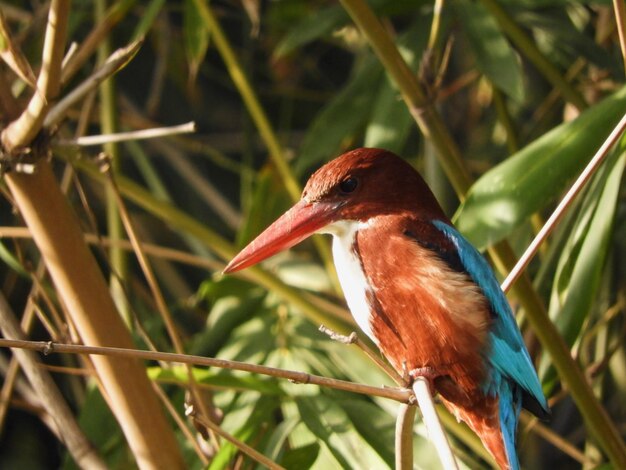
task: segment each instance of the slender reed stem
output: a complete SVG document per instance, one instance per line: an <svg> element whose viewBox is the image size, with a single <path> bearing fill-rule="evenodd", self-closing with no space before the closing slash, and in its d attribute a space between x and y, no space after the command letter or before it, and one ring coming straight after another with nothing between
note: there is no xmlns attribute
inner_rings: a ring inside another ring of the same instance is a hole
<svg viewBox="0 0 626 470"><path fill-rule="evenodd" d="M626 8L623 0L613 0L613 5L615 14L615 18L617 26L619 38L620 47L622 56L623 65L626 72Z"/></svg>
<svg viewBox="0 0 626 470"><path fill-rule="evenodd" d="M519 277L521 273L528 265L542 244L559 222L572 203L573 199L576 197L593 175L608 155L610 150L626 129L626 114L625 114L576 180L524 253L502 284L501 287L503 291L507 292Z"/></svg>
<svg viewBox="0 0 626 470"><path fill-rule="evenodd" d="M412 387L423 417L423 421L427 428L430 440L435 446L444 469L447 470L458 470L458 466L449 444L446 434L441 424L434 405L434 402L427 379L422 377L417 377Z"/></svg>

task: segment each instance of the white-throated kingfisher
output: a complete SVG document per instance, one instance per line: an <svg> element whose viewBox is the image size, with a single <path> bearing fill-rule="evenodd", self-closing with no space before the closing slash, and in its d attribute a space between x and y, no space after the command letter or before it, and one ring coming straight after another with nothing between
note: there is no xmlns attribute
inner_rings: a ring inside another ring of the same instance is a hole
<svg viewBox="0 0 626 470"><path fill-rule="evenodd" d="M426 378L450 411L474 430L502 469L519 468L515 447L515 435L522 406L543 419L549 415L549 410L533 365L507 300L486 260L452 225L421 176L403 159L385 150L364 148L351 151L326 164L311 176L299 201L247 246L229 263L224 272L229 273L248 267L280 251L291 247L314 233L333 234L333 255L340 282L350 310L359 327L374 341L391 365L403 376Z"/></svg>

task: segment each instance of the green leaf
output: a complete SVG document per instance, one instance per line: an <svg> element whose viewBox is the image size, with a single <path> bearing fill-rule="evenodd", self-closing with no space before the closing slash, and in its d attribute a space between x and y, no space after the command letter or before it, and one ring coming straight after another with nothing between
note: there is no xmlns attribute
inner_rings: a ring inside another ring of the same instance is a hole
<svg viewBox="0 0 626 470"><path fill-rule="evenodd" d="M191 354L209 356L216 356L218 352L230 339L232 332L239 326L263 310L263 304L266 294L263 290L247 282L235 277L223 277L216 281L212 280L204 281L198 291L197 297L202 298L211 303L211 309L207 318L206 327L195 336L188 350Z"/></svg>
<svg viewBox="0 0 626 470"><path fill-rule="evenodd" d="M132 37L133 41L145 36L152 27L155 20L158 15L161 11L165 3L165 0L151 0L149 4L145 9L137 27L136 27Z"/></svg>
<svg viewBox="0 0 626 470"><path fill-rule="evenodd" d="M274 54L279 57L291 53L296 49L316 40L328 37L334 31L340 28L351 21L344 8L338 5L334 5L330 7L312 12L296 24L290 30L286 36L282 39L276 48ZM373 0L369 2L372 9L382 16L391 15L414 11L426 2L422 0Z"/></svg>
<svg viewBox="0 0 626 470"><path fill-rule="evenodd" d="M192 368L195 381L200 384L210 385L216 388L244 391L242 390L257 391L269 395L283 395L283 392L275 379L260 377L250 374L239 376L232 375L231 373L225 372L216 373L209 370L210 369ZM165 369L158 367L149 367L147 371L150 379L168 382L183 383L188 383L188 375L187 368L183 366L175 366Z"/></svg>
<svg viewBox="0 0 626 470"><path fill-rule="evenodd" d="M371 90L377 89L384 78L382 67L376 59L369 57L363 66L354 70L352 79L346 87L317 115L305 137L294 167L297 174L301 174L311 167L329 160L337 155L343 144L355 138L356 134L363 129L368 121L376 96Z"/></svg>
<svg viewBox="0 0 626 470"><path fill-rule="evenodd" d="M461 206L454 218L458 228L474 245L482 249L506 237L514 229L561 194L568 184L582 169L618 122L626 108L626 87L586 111L573 121L558 126L483 175L472 187L465 202Z"/></svg>
<svg viewBox="0 0 626 470"><path fill-rule="evenodd" d="M316 442L310 444L292 449L286 451L283 458L280 463L284 468L291 469L291 468L306 469L311 468L318 457L320 450L320 445Z"/></svg>
<svg viewBox="0 0 626 470"><path fill-rule="evenodd" d="M237 234L237 245L243 247L263 230L280 214L288 209L290 200L282 185L277 184L276 173L265 167L260 170L255 179L255 183L253 189L247 202L242 224Z"/></svg>
<svg viewBox="0 0 626 470"><path fill-rule="evenodd" d="M270 437L263 454L275 461L279 461L282 454L289 435L299 422L295 417L291 417L277 425ZM258 470L262 467L256 466Z"/></svg>
<svg viewBox="0 0 626 470"><path fill-rule="evenodd" d="M385 463L380 457L355 430L354 426L349 417L339 405L335 399L324 395L320 395L296 400L301 417L309 429L325 446L342 468L385 468Z"/></svg>
<svg viewBox="0 0 626 470"><path fill-rule="evenodd" d="M349 17L343 8L339 6L334 6L318 11L306 17L296 25L290 31L279 43L274 53L278 57L283 56L288 54L294 50L321 37L329 35L335 29L348 21Z"/></svg>
<svg viewBox="0 0 626 470"><path fill-rule="evenodd" d="M390 415L374 404L366 400L357 398L350 399L340 399L336 401L344 411L345 411L357 430L368 443L385 461L390 468L393 467L395 452L394 446L395 438L395 421L394 417Z"/></svg>
<svg viewBox="0 0 626 470"><path fill-rule="evenodd" d="M461 21L460 22L466 33L478 69L490 79L498 88L518 102L524 101L523 72L519 58L500 29L496 20L481 3L464 0L457 0L454 4Z"/></svg>
<svg viewBox="0 0 626 470"><path fill-rule="evenodd" d="M414 121L401 97L397 88L391 81L387 75L382 81L376 93L376 98L365 133L364 146L383 148L401 155L410 130L415 126ZM429 28L425 22L430 21L430 17L420 17L411 30L398 39L398 46L401 54L413 72L417 72L422 54L427 44Z"/></svg>
<svg viewBox="0 0 626 470"><path fill-rule="evenodd" d="M571 345L578 338L583 323L590 312L599 286L603 267L606 260L624 167L625 160L623 153L620 158L614 159L607 179L601 178L605 183L589 217L583 213L580 222L572 232L574 250L564 250L563 262L569 269L562 268L557 274L554 287L557 291L551 300L549 312L567 343ZM563 282L563 276L567 285L565 289L560 286ZM579 240L581 232L583 237Z"/></svg>
<svg viewBox="0 0 626 470"><path fill-rule="evenodd" d="M81 406L79 417L79 425L84 431L87 437L107 463L109 468L133 468L134 462L121 429L118 423L97 387L92 387L87 391L86 396ZM68 460L63 468L70 469L77 468L73 461Z"/></svg>
<svg viewBox="0 0 626 470"><path fill-rule="evenodd" d="M626 154L622 154L617 158L613 157L594 179L594 183L588 192L568 241L563 249L553 284L549 313L567 344L571 346L579 339L584 324L593 313L605 263L609 252L610 243L624 168ZM546 356L542 362L541 369L546 381L551 384L554 377L554 369L548 368L549 360Z"/></svg>
<svg viewBox="0 0 626 470"><path fill-rule="evenodd" d="M259 439L262 446L267 438L268 426L272 425L272 415L276 408L278 403L274 397L269 397L262 395L253 401L248 400L247 404L239 409L237 413L231 411L220 426L239 440L255 448L259 446ZM214 470L226 468L232 468L232 460L239 451L238 448L229 442L224 442L217 453L212 459L207 469ZM232 430L232 426L237 426L238 429Z"/></svg>
<svg viewBox="0 0 626 470"><path fill-rule="evenodd" d="M190 72L189 82L193 83L197 75L200 66L203 61L208 49L210 33L197 8L194 0L185 0L184 6L183 25L184 45L189 64Z"/></svg>
<svg viewBox="0 0 626 470"><path fill-rule="evenodd" d="M30 278L30 274L25 270L20 260L16 258L14 254L6 247L4 243L0 242L0 259L6 263L8 267L20 275L26 278Z"/></svg>

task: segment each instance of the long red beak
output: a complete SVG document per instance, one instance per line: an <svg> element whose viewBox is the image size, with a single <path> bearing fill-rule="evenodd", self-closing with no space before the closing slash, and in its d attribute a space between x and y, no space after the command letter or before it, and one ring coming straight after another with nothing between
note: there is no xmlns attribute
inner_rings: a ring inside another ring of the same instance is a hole
<svg viewBox="0 0 626 470"><path fill-rule="evenodd" d="M253 265L281 251L292 247L331 222L338 205L324 202L317 202L309 203L301 200L285 213L249 244L236 256L230 262L222 272L231 273Z"/></svg>

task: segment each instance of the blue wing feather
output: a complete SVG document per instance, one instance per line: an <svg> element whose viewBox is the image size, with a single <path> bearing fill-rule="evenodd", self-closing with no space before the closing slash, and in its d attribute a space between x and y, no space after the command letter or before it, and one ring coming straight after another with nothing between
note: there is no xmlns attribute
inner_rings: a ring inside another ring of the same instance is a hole
<svg viewBox="0 0 626 470"><path fill-rule="evenodd" d="M497 373L514 381L532 397L541 407L545 413L549 413L549 409L535 370L508 302L491 268L483 256L452 226L442 221L433 221L434 226L440 231L455 245L461 262L465 270L476 284L480 287L490 304L495 317L494 322L489 332L492 348L489 354L489 360ZM500 393L502 385L496 377L492 377L491 383L484 384L488 387L497 387L488 391Z"/></svg>

